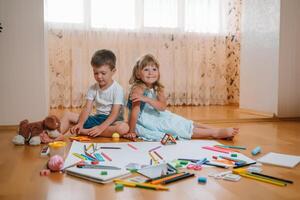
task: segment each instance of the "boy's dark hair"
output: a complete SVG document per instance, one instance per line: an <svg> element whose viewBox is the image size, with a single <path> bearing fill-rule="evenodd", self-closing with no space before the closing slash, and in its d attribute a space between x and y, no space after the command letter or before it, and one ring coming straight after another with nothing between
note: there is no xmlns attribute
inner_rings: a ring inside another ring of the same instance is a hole
<svg viewBox="0 0 300 200"><path fill-rule="evenodd" d="M100 67L104 65L109 65L111 70L115 69L116 63L116 58L115 54L111 51L106 49L104 49L96 51L92 57L91 61L91 65L94 67Z"/></svg>

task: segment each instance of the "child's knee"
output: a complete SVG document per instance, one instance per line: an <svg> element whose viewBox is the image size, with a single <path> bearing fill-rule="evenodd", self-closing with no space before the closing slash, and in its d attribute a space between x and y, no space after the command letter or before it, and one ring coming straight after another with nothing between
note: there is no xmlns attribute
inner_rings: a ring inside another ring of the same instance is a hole
<svg viewBox="0 0 300 200"><path fill-rule="evenodd" d="M129 127L127 123L123 122L121 123L119 123L116 128L116 132L117 132L121 135L128 133L129 129Z"/></svg>

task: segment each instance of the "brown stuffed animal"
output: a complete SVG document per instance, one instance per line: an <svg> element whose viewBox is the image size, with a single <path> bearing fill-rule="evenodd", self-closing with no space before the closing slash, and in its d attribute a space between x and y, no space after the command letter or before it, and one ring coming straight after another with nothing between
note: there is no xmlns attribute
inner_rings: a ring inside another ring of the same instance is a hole
<svg viewBox="0 0 300 200"><path fill-rule="evenodd" d="M41 121L30 123L27 119L20 122L18 135L17 135L13 138L12 142L17 145L25 145L23 144L28 143L31 145L39 145L41 142L41 137L39 136L43 135L42 142L45 137L45 134L49 135L50 138L56 138L60 136L60 121L55 115L51 115L47 117L42 121ZM44 139L44 141L49 142L50 142L50 140L46 140Z"/></svg>

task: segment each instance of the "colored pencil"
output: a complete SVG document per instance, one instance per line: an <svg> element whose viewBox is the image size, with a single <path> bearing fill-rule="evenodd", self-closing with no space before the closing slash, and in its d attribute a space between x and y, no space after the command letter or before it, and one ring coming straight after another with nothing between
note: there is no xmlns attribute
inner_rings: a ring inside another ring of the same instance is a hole
<svg viewBox="0 0 300 200"><path fill-rule="evenodd" d="M154 178L150 178L145 181L146 182L150 182L164 178L169 177L175 175L175 173L171 173L173 174L168 174L160 176L161 177Z"/></svg>
<svg viewBox="0 0 300 200"><path fill-rule="evenodd" d="M121 168L113 166L97 165L90 164L87 164L83 165L77 165L78 168L82 168L93 169L107 169L116 170L120 170Z"/></svg>
<svg viewBox="0 0 300 200"><path fill-rule="evenodd" d="M155 151L153 151L162 161L163 159L164 158Z"/></svg>
<svg viewBox="0 0 300 200"><path fill-rule="evenodd" d="M235 162L246 163L246 161L238 159L225 156L219 156L219 157L224 159L227 160L234 161Z"/></svg>
<svg viewBox="0 0 300 200"><path fill-rule="evenodd" d="M114 182L117 183L121 184L125 186L132 187L136 187L148 189L159 190L168 190L170 189L164 186L159 185L155 185L147 183L139 183L126 181L118 179L115 179Z"/></svg>
<svg viewBox="0 0 300 200"><path fill-rule="evenodd" d="M162 184L167 184L177 181L191 177L192 177L196 174L186 173L180 176L176 177L175 177L171 179L169 179L165 181L162 182Z"/></svg>
<svg viewBox="0 0 300 200"><path fill-rule="evenodd" d="M150 156L154 162L155 165L156 163L157 165L158 161L152 154L152 152L148 152Z"/></svg>
<svg viewBox="0 0 300 200"><path fill-rule="evenodd" d="M268 179L269 178L264 178L260 176L254 175L250 173L246 172L246 170L242 170L241 172L241 169L237 169L233 170L233 173L237 174L244 177L260 181L276 185L281 186L286 186L286 183L274 180Z"/></svg>
<svg viewBox="0 0 300 200"><path fill-rule="evenodd" d="M238 146L224 145L215 145L218 146L226 148L238 149L242 150L246 150L246 147Z"/></svg>
<svg viewBox="0 0 300 200"><path fill-rule="evenodd" d="M218 152L229 154L230 151L226 150L219 149L215 147L203 146L205 147L201 147L204 149Z"/></svg>
<svg viewBox="0 0 300 200"><path fill-rule="evenodd" d="M138 150L136 147L128 143L127 145L133 149L136 150Z"/></svg>
<svg viewBox="0 0 300 200"><path fill-rule="evenodd" d="M240 150L236 149L232 149L227 147L224 147L219 145L215 145L214 147L225 150L230 150L232 152L236 152L240 153Z"/></svg>
<svg viewBox="0 0 300 200"><path fill-rule="evenodd" d="M239 175L250 178L264 182L269 183L280 186L286 186L287 184L281 181L279 181L275 180L260 176L249 173L243 173L239 174Z"/></svg>
<svg viewBox="0 0 300 200"><path fill-rule="evenodd" d="M73 153L71 154L83 160L86 160L86 158L81 155L77 153Z"/></svg>
<svg viewBox="0 0 300 200"><path fill-rule="evenodd" d="M156 150L162 147L163 146L157 146L157 147L150 149L149 152L152 151Z"/></svg>
<svg viewBox="0 0 300 200"><path fill-rule="evenodd" d="M90 148L94 146L94 144L92 143L87 147L86 151L88 151Z"/></svg>
<svg viewBox="0 0 300 200"><path fill-rule="evenodd" d="M84 157L85 157L86 161L87 160L93 161L96 160L86 155L82 154L80 155Z"/></svg>
<svg viewBox="0 0 300 200"><path fill-rule="evenodd" d="M194 159L180 158L176 159L178 160L189 161L195 163L199 161L198 159Z"/></svg>
<svg viewBox="0 0 300 200"><path fill-rule="evenodd" d="M275 177L268 175L263 174L255 172L251 172L251 174L252 174L268 178L284 182L288 183L293 184L293 181L280 178Z"/></svg>
<svg viewBox="0 0 300 200"><path fill-rule="evenodd" d="M95 160L97 160L94 156L86 152L85 151L86 156L87 156Z"/></svg>
<svg viewBox="0 0 300 200"><path fill-rule="evenodd" d="M112 159L107 155L103 152L101 152L101 155L105 158L110 161L112 161Z"/></svg>
<svg viewBox="0 0 300 200"><path fill-rule="evenodd" d="M121 147L100 147L100 149L121 149Z"/></svg>
<svg viewBox="0 0 300 200"><path fill-rule="evenodd" d="M183 172L181 173L173 174L173 175L159 179L152 181L151 180L151 184L159 184L165 181L176 177L181 176L186 173Z"/></svg>

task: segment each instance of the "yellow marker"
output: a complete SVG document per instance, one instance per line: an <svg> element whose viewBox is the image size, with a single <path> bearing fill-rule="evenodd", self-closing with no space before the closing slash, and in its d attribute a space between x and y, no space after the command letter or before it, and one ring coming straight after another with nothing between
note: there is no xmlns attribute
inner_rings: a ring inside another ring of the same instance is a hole
<svg viewBox="0 0 300 200"><path fill-rule="evenodd" d="M81 155L77 153L73 153L71 154L83 160L86 160L86 158L85 158Z"/></svg>
<svg viewBox="0 0 300 200"><path fill-rule="evenodd" d="M147 183L138 183L126 181L118 179L115 179L114 182L120 184L124 185L125 186L132 187L136 187L148 189L161 190L168 190L170 189L164 186L159 185L155 185Z"/></svg>
<svg viewBox="0 0 300 200"><path fill-rule="evenodd" d="M246 169L236 169L232 171L234 172L233 173L237 174L244 177L249 178L260 181L276 185L281 186L286 186L286 183L281 182L279 181L273 180L252 174L247 173Z"/></svg>

